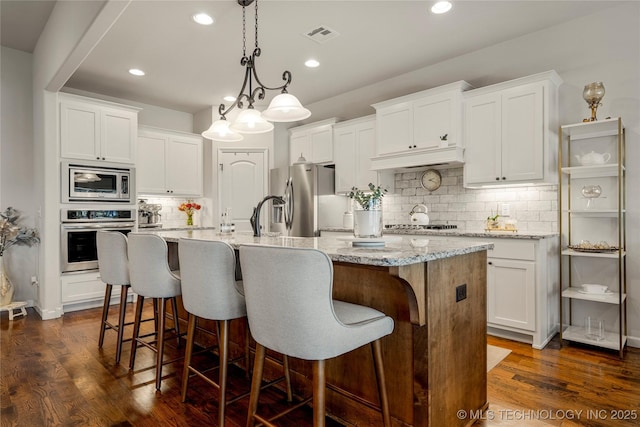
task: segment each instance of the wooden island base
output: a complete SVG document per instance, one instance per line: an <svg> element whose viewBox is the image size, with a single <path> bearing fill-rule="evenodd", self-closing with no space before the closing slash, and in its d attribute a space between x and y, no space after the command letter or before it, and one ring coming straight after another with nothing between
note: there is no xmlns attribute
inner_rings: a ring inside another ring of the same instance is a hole
<svg viewBox="0 0 640 427"><path fill-rule="evenodd" d="M395 267L382 267L340 262L334 262L334 298L375 308L394 318L395 326L392 334L382 339L382 345L392 424L396 426L437 427L459 427L471 425L480 412L487 408L486 338L486 250L427 262ZM371 351L369 345L326 362L327 390L327 413L348 425L382 426ZM299 396L310 396L312 388L312 374L310 361L290 359L294 392ZM241 354L244 347L245 328L243 321L234 321L231 329L232 353ZM268 361L265 365L265 376L281 376L282 367ZM466 298L456 302L456 288L466 284Z"/></svg>

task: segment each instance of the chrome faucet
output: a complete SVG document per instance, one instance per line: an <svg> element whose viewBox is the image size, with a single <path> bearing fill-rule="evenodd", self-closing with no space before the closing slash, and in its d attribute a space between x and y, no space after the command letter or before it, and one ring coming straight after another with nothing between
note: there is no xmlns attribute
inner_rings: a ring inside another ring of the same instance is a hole
<svg viewBox="0 0 640 427"><path fill-rule="evenodd" d="M262 199L258 204L253 210L253 213L250 219L250 222L252 226L254 237L258 237L261 235L260 218L261 209L263 204L267 201L271 199L283 204L286 203L282 197L273 195L269 195Z"/></svg>

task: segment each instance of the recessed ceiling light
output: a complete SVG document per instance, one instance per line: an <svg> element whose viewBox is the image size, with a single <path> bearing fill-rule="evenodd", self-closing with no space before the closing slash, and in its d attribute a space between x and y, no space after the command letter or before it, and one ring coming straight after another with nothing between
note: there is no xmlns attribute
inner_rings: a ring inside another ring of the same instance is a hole
<svg viewBox="0 0 640 427"><path fill-rule="evenodd" d="M309 67L310 68L315 68L319 66L320 64L317 60L313 59L310 59L305 62L305 66Z"/></svg>
<svg viewBox="0 0 640 427"><path fill-rule="evenodd" d="M223 99L228 102L233 102L237 99L235 98L237 97L228 95L223 98Z"/></svg>
<svg viewBox="0 0 640 427"><path fill-rule="evenodd" d="M434 4L431 9L431 12L435 14L442 14L448 12L452 7L452 3L449 1L444 0L446 1L439 1Z"/></svg>
<svg viewBox="0 0 640 427"><path fill-rule="evenodd" d="M193 15L192 19L197 23L203 25L212 25L214 22L214 18L209 15L205 13L200 13Z"/></svg>
<svg viewBox="0 0 640 427"><path fill-rule="evenodd" d="M133 68L129 70L129 73L136 76L144 76L145 74L145 72L139 69Z"/></svg>

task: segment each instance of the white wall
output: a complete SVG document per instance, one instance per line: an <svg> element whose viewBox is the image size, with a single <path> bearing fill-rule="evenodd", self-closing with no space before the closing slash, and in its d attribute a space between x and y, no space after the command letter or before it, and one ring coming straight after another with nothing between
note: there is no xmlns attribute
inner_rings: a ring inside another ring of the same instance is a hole
<svg viewBox="0 0 640 427"><path fill-rule="evenodd" d="M0 163L0 209L4 210L11 205L22 213L21 226L36 227L36 205L34 197L34 178L33 168L25 165L33 165L33 113L32 90L32 55L18 50L2 47L0 60L1 68L0 74L1 110ZM31 276L37 275L37 248L21 246L14 246L4 254L5 269L15 288L14 301L27 301L31 306L37 297L37 288L31 285Z"/></svg>

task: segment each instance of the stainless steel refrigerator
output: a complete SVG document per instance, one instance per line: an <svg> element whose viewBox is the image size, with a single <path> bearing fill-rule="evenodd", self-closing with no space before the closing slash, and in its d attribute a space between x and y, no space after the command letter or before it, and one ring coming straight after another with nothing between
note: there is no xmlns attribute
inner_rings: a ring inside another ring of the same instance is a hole
<svg viewBox="0 0 640 427"><path fill-rule="evenodd" d="M319 195L333 195L335 190L334 180L335 170L331 167L309 164L297 164L287 167L270 170L270 194L280 196L285 200L284 204L273 203L270 218L270 232L280 232L284 235L299 237L313 237L319 235L318 226L318 219L321 214L319 206Z"/></svg>

